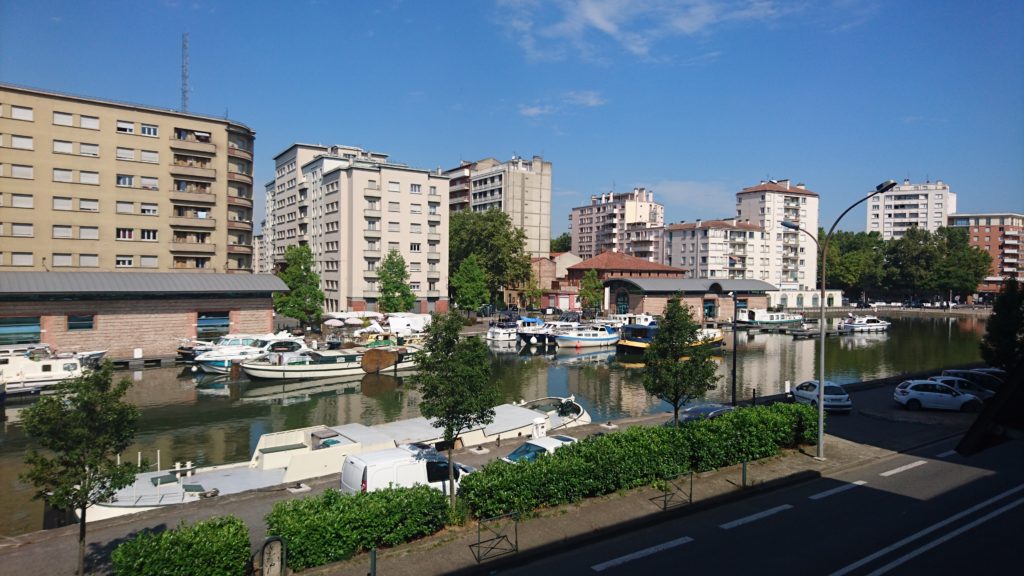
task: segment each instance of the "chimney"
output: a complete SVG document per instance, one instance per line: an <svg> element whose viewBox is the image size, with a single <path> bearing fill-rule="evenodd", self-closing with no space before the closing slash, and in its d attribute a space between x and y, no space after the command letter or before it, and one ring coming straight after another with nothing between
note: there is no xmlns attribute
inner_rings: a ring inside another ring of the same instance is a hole
<svg viewBox="0 0 1024 576"><path fill-rule="evenodd" d="M696 227L699 228L701 227L702 220L699 218L697 219L696 220Z"/></svg>

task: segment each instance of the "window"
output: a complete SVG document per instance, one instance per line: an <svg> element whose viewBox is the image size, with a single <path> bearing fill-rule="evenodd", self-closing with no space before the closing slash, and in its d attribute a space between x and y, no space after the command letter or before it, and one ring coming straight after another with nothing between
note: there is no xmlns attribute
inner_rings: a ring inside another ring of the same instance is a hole
<svg viewBox="0 0 1024 576"><path fill-rule="evenodd" d="M12 207L17 208L33 208L33 196L26 194L12 194Z"/></svg>
<svg viewBox="0 0 1024 576"><path fill-rule="evenodd" d="M131 175L117 174L117 186L122 187L132 187L134 183L134 177Z"/></svg>
<svg viewBox="0 0 1024 576"><path fill-rule="evenodd" d="M430 186L429 189L429 195L434 196L438 195L437 188L436 186Z"/></svg>
<svg viewBox="0 0 1024 576"><path fill-rule="evenodd" d="M419 184L410 184L410 193L413 194L421 194L421 185Z"/></svg>
<svg viewBox="0 0 1024 576"><path fill-rule="evenodd" d="M134 203L130 202L118 201L116 203L116 212L122 214L130 214L134 212Z"/></svg>
<svg viewBox="0 0 1024 576"><path fill-rule="evenodd" d="M116 238L119 240L129 240L133 239L133 235L134 229L130 228L116 228Z"/></svg>
<svg viewBox="0 0 1024 576"><path fill-rule="evenodd" d="M85 143L80 143L79 147L80 155L86 156L97 157L99 156L99 145L95 144Z"/></svg>
<svg viewBox="0 0 1024 576"><path fill-rule="evenodd" d="M40 342L40 317L4 317L0 318L0 344L6 345L11 344L31 344Z"/></svg>
<svg viewBox="0 0 1024 576"><path fill-rule="evenodd" d="M119 133L130 134L134 134L134 123L126 121L116 121L116 131Z"/></svg>
<svg viewBox="0 0 1024 576"><path fill-rule="evenodd" d="M52 228L52 238L72 238L72 227L69 225L54 225Z"/></svg>
<svg viewBox="0 0 1024 576"><path fill-rule="evenodd" d="M152 190L157 190L159 187L158 182L158 178L154 177L144 177L140 177L140 184L143 189Z"/></svg>
<svg viewBox="0 0 1024 576"><path fill-rule="evenodd" d="M411 204L410 207L410 212L413 214L421 214L422 212L422 205L420 204Z"/></svg>
<svg viewBox="0 0 1024 576"><path fill-rule="evenodd" d="M400 184L399 182L395 182L389 181L388 184L388 191L391 192L400 192Z"/></svg>
<svg viewBox="0 0 1024 576"><path fill-rule="evenodd" d="M410 251L414 253L418 253L421 252L421 243L410 243Z"/></svg>
<svg viewBox="0 0 1024 576"><path fill-rule="evenodd" d="M19 237L33 237L33 224L29 223L12 223L11 226L11 230L12 236Z"/></svg>
<svg viewBox="0 0 1024 576"><path fill-rule="evenodd" d="M411 262L409 265L409 271L412 272L420 272L421 270L421 263L419 262Z"/></svg>
<svg viewBox="0 0 1024 576"><path fill-rule="evenodd" d="M398 222L388 222L388 231L391 232L400 232L400 223Z"/></svg>
<svg viewBox="0 0 1024 576"><path fill-rule="evenodd" d="M130 148L116 147L116 158L119 160L127 160L131 161L135 159L135 150Z"/></svg>
<svg viewBox="0 0 1024 576"><path fill-rule="evenodd" d="M17 149L32 150L34 149L32 137L24 136L12 135L10 139L10 146Z"/></svg>
<svg viewBox="0 0 1024 576"><path fill-rule="evenodd" d="M413 292L417 292L420 291L420 282L410 282L410 288Z"/></svg>
<svg viewBox="0 0 1024 576"><path fill-rule="evenodd" d="M396 252L400 250L400 243L398 242L388 242L388 251L391 252Z"/></svg>
<svg viewBox="0 0 1024 576"><path fill-rule="evenodd" d="M66 126L73 126L73 114L68 113L53 111L53 124L57 125Z"/></svg>
<svg viewBox="0 0 1024 576"><path fill-rule="evenodd" d="M76 330L92 330L94 327L94 315L91 314L87 315L69 315L67 317L67 328L69 331Z"/></svg>
<svg viewBox="0 0 1024 576"><path fill-rule="evenodd" d="M11 254L11 265L16 266L33 266L33 255L34 254L30 253L15 252Z"/></svg>
<svg viewBox="0 0 1024 576"><path fill-rule="evenodd" d="M142 150L140 154L140 161L150 163L159 163L159 155L157 151L152 151Z"/></svg>
<svg viewBox="0 0 1024 576"><path fill-rule="evenodd" d="M158 256L147 256L145 255L140 257L140 268L158 268Z"/></svg>
<svg viewBox="0 0 1024 576"><path fill-rule="evenodd" d="M115 258L115 267L133 267L133 256L117 255Z"/></svg>
<svg viewBox="0 0 1024 576"><path fill-rule="evenodd" d="M72 154L73 152L73 146L71 141L53 140L53 153Z"/></svg>
<svg viewBox="0 0 1024 576"><path fill-rule="evenodd" d="M366 260L366 264L367 266L366 270L369 271L375 271L376 269L377 260Z"/></svg>
<svg viewBox="0 0 1024 576"><path fill-rule="evenodd" d="M33 167L26 165L11 165L11 177L16 178L29 179L33 179Z"/></svg>
<svg viewBox="0 0 1024 576"><path fill-rule="evenodd" d="M141 124L140 131L142 135L154 137L158 136L158 127L155 125Z"/></svg>
<svg viewBox="0 0 1024 576"><path fill-rule="evenodd" d="M80 127L86 129L99 130L100 127L99 122L99 118L91 116L81 115L80 118Z"/></svg>
<svg viewBox="0 0 1024 576"><path fill-rule="evenodd" d="M94 199L79 199L79 210L86 211L99 211L99 201Z"/></svg>
<svg viewBox="0 0 1024 576"><path fill-rule="evenodd" d="M55 168L53 170L53 182L72 182L72 170Z"/></svg>
<svg viewBox="0 0 1024 576"><path fill-rule="evenodd" d="M154 229L141 229L141 240L148 241L156 241L158 238L158 231Z"/></svg>
<svg viewBox="0 0 1024 576"><path fill-rule="evenodd" d="M410 232L416 234L422 233L421 232L421 224L417 223L414 223L410 225Z"/></svg>
<svg viewBox="0 0 1024 576"><path fill-rule="evenodd" d="M68 197L54 197L52 201L52 206L53 210L73 210L72 199Z"/></svg>
<svg viewBox="0 0 1024 576"><path fill-rule="evenodd" d="M52 265L55 267L68 267L72 266L72 255L68 253L53 253L52 256Z"/></svg>
<svg viewBox="0 0 1024 576"><path fill-rule="evenodd" d="M391 212L399 212L400 210L400 203L398 202L388 202L388 211Z"/></svg>
<svg viewBox="0 0 1024 576"><path fill-rule="evenodd" d="M17 106L10 106L11 114L11 118L18 120L33 121L33 110L32 108Z"/></svg>
<svg viewBox="0 0 1024 576"><path fill-rule="evenodd" d="M99 185L99 173L90 171L79 171L79 182L84 184Z"/></svg>
<svg viewBox="0 0 1024 576"><path fill-rule="evenodd" d="M158 215L158 205L153 203L141 203L140 214L147 215Z"/></svg>

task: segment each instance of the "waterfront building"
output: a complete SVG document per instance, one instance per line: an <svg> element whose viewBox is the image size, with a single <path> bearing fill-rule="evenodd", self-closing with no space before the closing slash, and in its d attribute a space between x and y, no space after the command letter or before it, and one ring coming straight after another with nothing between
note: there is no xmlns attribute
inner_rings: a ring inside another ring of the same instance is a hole
<svg viewBox="0 0 1024 576"><path fill-rule="evenodd" d="M992 259L992 268L977 289L978 293L991 296L1001 291L1006 278L1016 278L1019 282L1024 280L1020 260L1020 246L1021 236L1024 231L1024 214L1008 212L1000 213L968 214L951 214L948 218L948 226L967 228L969 245L977 247L990 255Z"/></svg>
<svg viewBox="0 0 1024 576"><path fill-rule="evenodd" d="M805 317L815 317L817 311L820 311L820 290L775 290L766 292L768 308L773 309L784 309L803 313ZM843 301L842 291L837 289L833 290L829 289L825 294L825 304L827 308L843 306Z"/></svg>
<svg viewBox="0 0 1024 576"><path fill-rule="evenodd" d="M933 232L946 225L948 217L956 211L957 198L948 185L941 181L918 184L911 183L909 179L905 179L903 183L884 193L872 197L867 205L866 232L878 232L884 240L901 238L908 228L917 227Z"/></svg>
<svg viewBox="0 0 1024 576"><path fill-rule="evenodd" d="M672 224L665 227L668 250L666 264L685 269L687 278L732 279L751 279L768 280L771 270L770 261L774 256L771 250L771 244L764 229L757 225L733 218L726 220L697 220L691 223Z"/></svg>
<svg viewBox="0 0 1024 576"><path fill-rule="evenodd" d="M550 251L551 222L552 163L539 156L534 156L529 160L514 155L510 161L502 162L490 157L474 162L463 162L457 167L445 171L443 175L450 179L448 201L452 213L462 210L485 211L491 209L498 209L509 215L513 226L523 230L526 236L525 251L533 257L547 257Z"/></svg>
<svg viewBox="0 0 1024 576"><path fill-rule="evenodd" d="M802 183L792 184L789 179L762 181L757 185L745 188L736 194L736 220L757 227L746 231L756 233L762 230L770 254L765 258L758 254L756 264L768 272L757 271L758 279L773 284L782 290L811 290L817 286L817 245L802 232L781 226L782 221L792 221L817 238L819 223L819 194L807 189ZM745 263L751 264L750 253ZM759 243L761 237L754 237Z"/></svg>
<svg viewBox="0 0 1024 576"><path fill-rule="evenodd" d="M690 308L694 321L701 324L731 321L735 316L734 300L730 293L735 294L735 308L764 309L768 307L767 293L777 289L772 284L758 280L721 280L657 277L610 277L604 280L606 309L613 313L644 313L654 315L662 315L672 295L681 295L681 304Z"/></svg>
<svg viewBox="0 0 1024 576"><path fill-rule="evenodd" d="M665 262L664 229L664 206L654 201L654 192L641 187L625 193L610 192L598 195L592 195L590 204L573 208L569 216L569 225L571 236L571 252L585 259L593 258L604 252L621 252L659 264Z"/></svg>
<svg viewBox="0 0 1024 576"><path fill-rule="evenodd" d="M254 130L236 121L159 108L0 84L0 271L172 271L248 273L253 272L252 177Z"/></svg>

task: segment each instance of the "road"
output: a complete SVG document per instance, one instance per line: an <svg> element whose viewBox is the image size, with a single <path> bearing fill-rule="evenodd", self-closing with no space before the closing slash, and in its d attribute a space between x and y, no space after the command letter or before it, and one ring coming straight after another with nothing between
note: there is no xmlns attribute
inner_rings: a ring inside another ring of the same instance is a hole
<svg viewBox="0 0 1024 576"><path fill-rule="evenodd" d="M723 506L573 550L504 573L509 574L662 574L709 570L725 574L772 574L777 573L850 575L1003 573L1016 572L1024 559L1020 541L1024 525L1024 441L1008 442L966 459L952 452L956 439L950 439L822 479Z"/></svg>

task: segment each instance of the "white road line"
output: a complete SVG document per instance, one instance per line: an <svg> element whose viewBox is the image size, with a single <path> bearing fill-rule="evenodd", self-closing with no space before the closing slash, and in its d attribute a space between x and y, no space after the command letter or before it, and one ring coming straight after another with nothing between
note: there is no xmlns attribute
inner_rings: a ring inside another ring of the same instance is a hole
<svg viewBox="0 0 1024 576"><path fill-rule="evenodd" d="M946 519L930 526L872 554L831 574L831 576L842 576L849 573L874 560L934 531L938 530L955 521L997 501L1024 490L1024 483L969 508Z"/></svg>
<svg viewBox="0 0 1024 576"><path fill-rule="evenodd" d="M950 450L936 455L936 458L946 458L954 455L957 454L956 450Z"/></svg>
<svg viewBox="0 0 1024 576"><path fill-rule="evenodd" d="M593 571L600 572L613 567L675 547L694 541L692 537L682 537L677 539L673 540L626 555L601 563L591 566Z"/></svg>
<svg viewBox="0 0 1024 576"><path fill-rule="evenodd" d="M722 529L727 530L749 523L792 508L793 506L785 504L742 518L718 526Z"/></svg>
<svg viewBox="0 0 1024 576"><path fill-rule="evenodd" d="M859 480L852 483L847 484L822 492L810 496L809 499L814 500L819 500L845 491L859 486L866 485L866 481Z"/></svg>
<svg viewBox="0 0 1024 576"><path fill-rule="evenodd" d="M919 460L917 461L882 473L878 475L885 477L891 476L900 473L917 467L923 465L928 462L924 460Z"/></svg>
<svg viewBox="0 0 1024 576"><path fill-rule="evenodd" d="M872 572L867 576L879 576L928 551L993 518L1002 514L1007 511L1024 503L1024 498L1020 498L977 519L961 527L938 538L919 548L900 557Z"/></svg>

